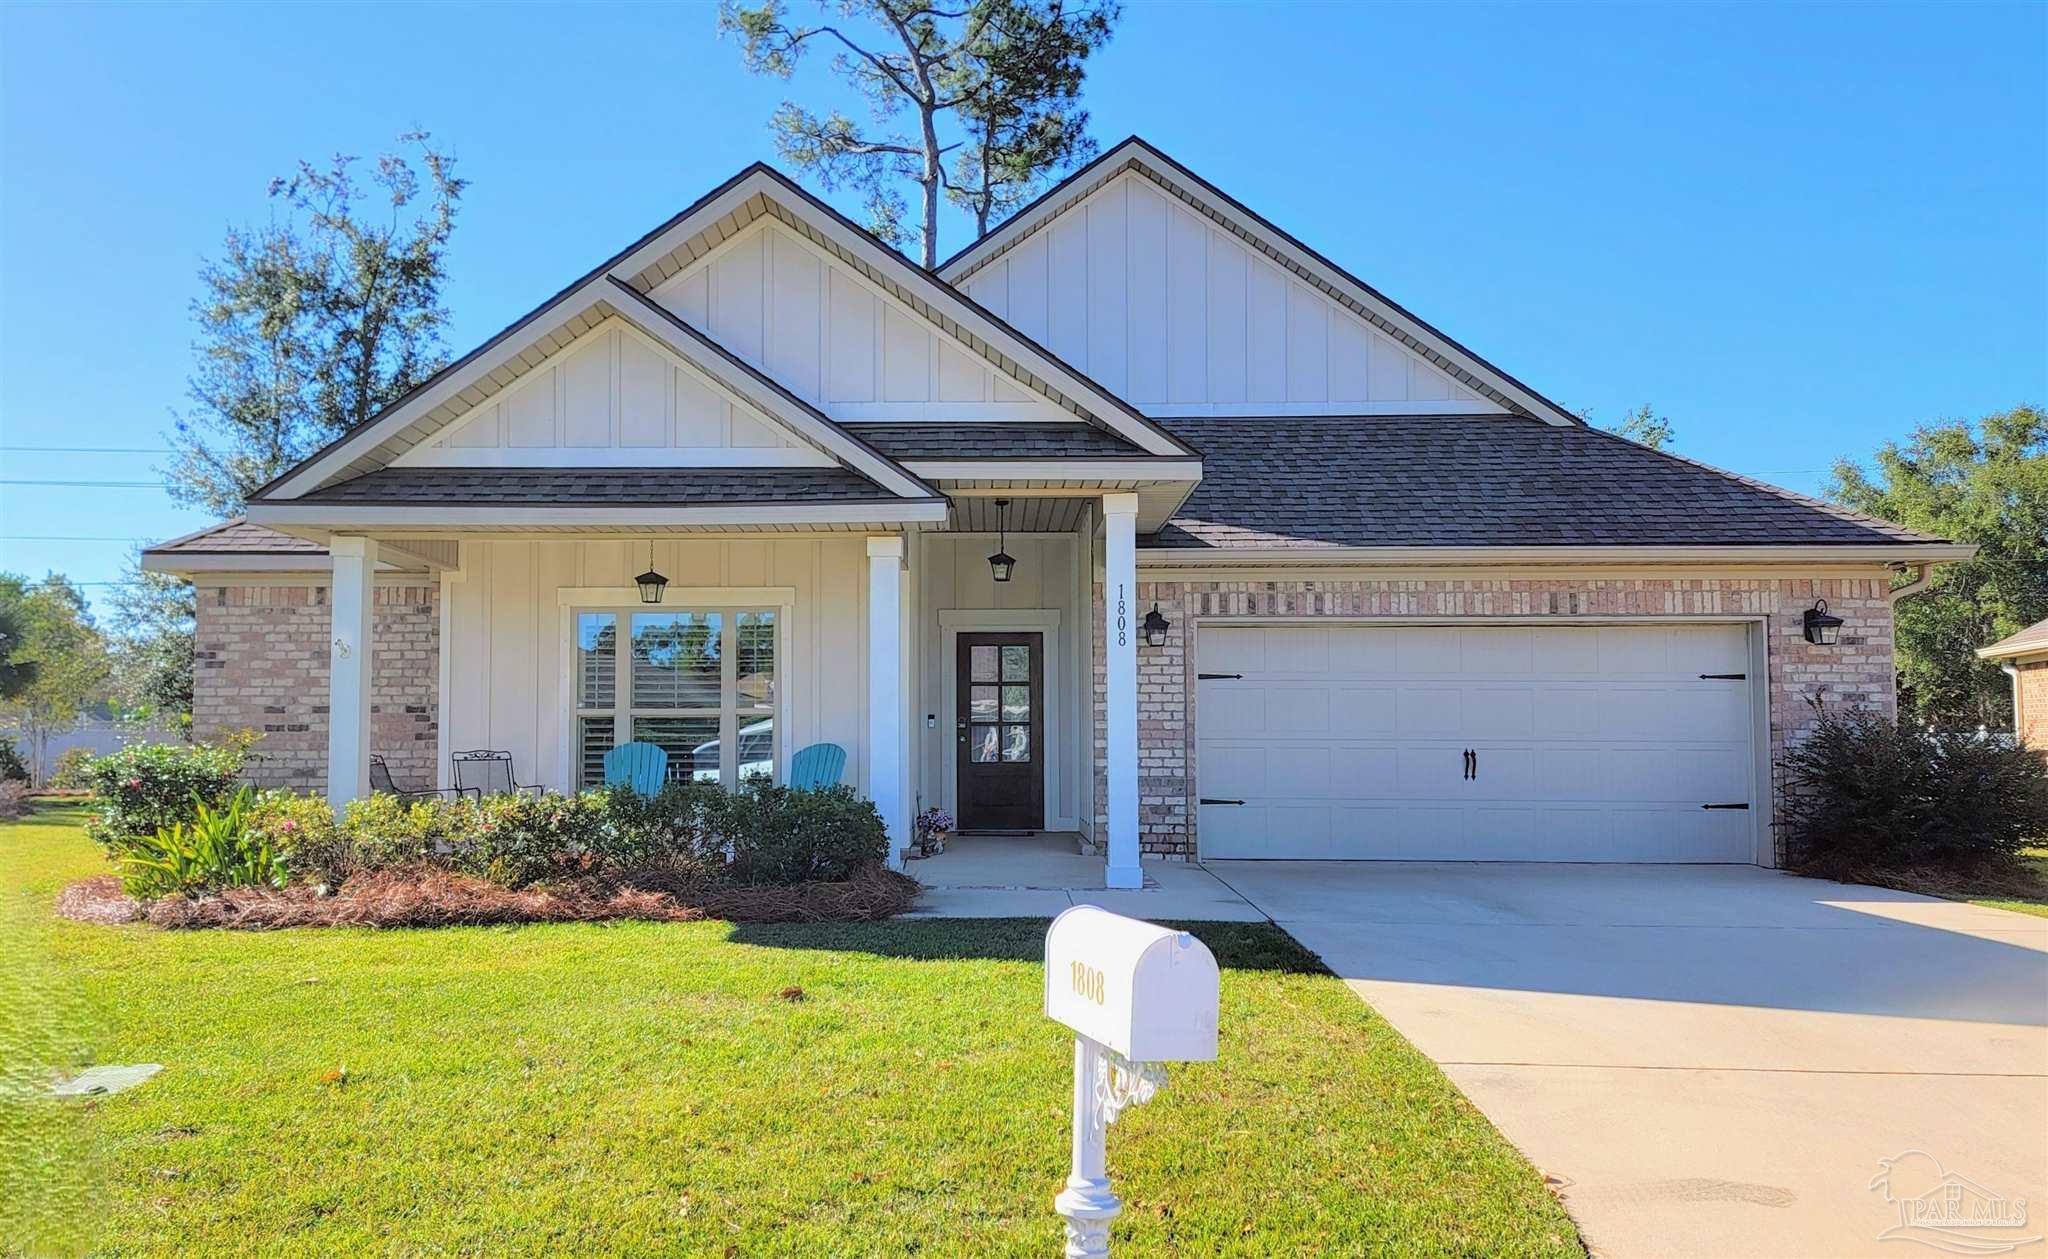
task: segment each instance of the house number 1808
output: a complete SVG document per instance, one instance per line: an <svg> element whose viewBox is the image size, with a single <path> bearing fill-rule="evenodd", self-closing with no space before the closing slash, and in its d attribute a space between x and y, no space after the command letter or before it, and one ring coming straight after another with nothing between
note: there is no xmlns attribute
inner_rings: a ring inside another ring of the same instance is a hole
<svg viewBox="0 0 2048 1259"><path fill-rule="evenodd" d="M1070 964L1070 979L1073 991L1079 996L1100 1005L1105 1003L1105 973L1078 960Z"/></svg>
<svg viewBox="0 0 2048 1259"><path fill-rule="evenodd" d="M1124 585L1119 583L1116 611L1117 646L1127 645L1127 612L1126 589Z"/></svg>

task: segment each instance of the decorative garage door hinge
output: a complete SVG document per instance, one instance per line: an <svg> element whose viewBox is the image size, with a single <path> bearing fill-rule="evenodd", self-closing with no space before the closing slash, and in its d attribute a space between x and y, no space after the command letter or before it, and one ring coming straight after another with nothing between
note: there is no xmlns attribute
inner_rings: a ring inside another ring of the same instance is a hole
<svg viewBox="0 0 2048 1259"><path fill-rule="evenodd" d="M1198 673L1198 680L1207 680L1228 679L1241 680L1243 675L1239 673Z"/></svg>
<svg viewBox="0 0 2048 1259"><path fill-rule="evenodd" d="M1242 799L1231 799L1203 797L1198 800L1201 805L1234 805L1241 806L1247 803Z"/></svg>
<svg viewBox="0 0 2048 1259"><path fill-rule="evenodd" d="M1746 680L1746 673L1703 673L1697 676L1702 680Z"/></svg>
<svg viewBox="0 0 2048 1259"><path fill-rule="evenodd" d="M1751 806L1746 802L1738 803L1707 803L1700 806L1703 810L1748 810Z"/></svg>

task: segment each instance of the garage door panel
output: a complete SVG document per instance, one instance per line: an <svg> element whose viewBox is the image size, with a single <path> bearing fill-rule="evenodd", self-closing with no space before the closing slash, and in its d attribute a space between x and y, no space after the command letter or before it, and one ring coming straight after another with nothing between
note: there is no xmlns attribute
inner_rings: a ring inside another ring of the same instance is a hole
<svg viewBox="0 0 2048 1259"><path fill-rule="evenodd" d="M1332 750L1328 746L1291 744L1272 748L1266 762L1265 789L1257 794L1283 799L1326 800L1352 794L1347 785L1333 781L1331 772Z"/></svg>
<svg viewBox="0 0 2048 1259"><path fill-rule="evenodd" d="M1525 629L1502 627L1498 628L1470 628L1455 630L1460 648L1458 670L1465 677L1527 677L1533 670L1533 645Z"/></svg>
<svg viewBox="0 0 2048 1259"><path fill-rule="evenodd" d="M1329 646L1328 669L1334 675L1397 675L1401 670L1398 638L1383 628L1356 626L1340 626L1329 629Z"/></svg>
<svg viewBox="0 0 2048 1259"><path fill-rule="evenodd" d="M1330 707L1332 698L1328 689L1291 686L1276 686L1265 691L1266 701L1264 728L1267 732L1284 737L1296 735L1326 735L1331 733Z"/></svg>
<svg viewBox="0 0 2048 1259"><path fill-rule="evenodd" d="M1233 626L1213 626L1200 629L1198 649L1204 672L1255 674L1265 670L1264 642L1267 630L1262 628Z"/></svg>
<svg viewBox="0 0 2048 1259"><path fill-rule="evenodd" d="M1330 712L1331 734L1343 737L1387 736L1395 734L1398 728L1396 690L1392 686L1339 688L1332 690L1333 702Z"/></svg>
<svg viewBox="0 0 2048 1259"><path fill-rule="evenodd" d="M1240 799L1264 797L1270 794L1266 789L1266 770L1270 749L1262 744L1229 740L1203 744L1197 754L1201 796Z"/></svg>
<svg viewBox="0 0 2048 1259"><path fill-rule="evenodd" d="M1468 689L1461 696L1464 720L1461 735L1472 740L1525 737L1533 733L1535 725L1535 692L1531 687L1494 686Z"/></svg>
<svg viewBox="0 0 2048 1259"><path fill-rule="evenodd" d="M1332 781L1341 785L1343 797L1372 800L1398 798L1401 794L1399 750L1391 746L1353 746L1336 747L1331 758Z"/></svg>
<svg viewBox="0 0 2048 1259"><path fill-rule="evenodd" d="M1748 803L1754 774L1752 683L1748 680L1702 681L1698 674L1746 671L1749 632L1741 626L1335 626L1205 627L1198 638L1202 672L1243 672L1245 678L1204 681L1197 701L1197 772L1201 796L1247 800L1246 806L1203 806L1198 817L1203 856L1423 860L1750 861L1754 812L1700 809L1702 803ZM1465 777L1467 748L1477 753L1477 776Z"/></svg>
<svg viewBox="0 0 2048 1259"><path fill-rule="evenodd" d="M1461 689L1455 686L1411 687L1401 687L1397 693L1397 733L1404 738L1457 738L1463 735L1463 699Z"/></svg>

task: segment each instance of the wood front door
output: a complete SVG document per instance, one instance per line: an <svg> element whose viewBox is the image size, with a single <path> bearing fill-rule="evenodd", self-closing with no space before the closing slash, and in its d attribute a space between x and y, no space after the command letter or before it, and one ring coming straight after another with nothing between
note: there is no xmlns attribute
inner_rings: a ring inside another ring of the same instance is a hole
<svg viewBox="0 0 2048 1259"><path fill-rule="evenodd" d="M956 740L958 823L961 830L1038 830L1044 827L1043 646L1041 633L960 633L956 666Z"/></svg>

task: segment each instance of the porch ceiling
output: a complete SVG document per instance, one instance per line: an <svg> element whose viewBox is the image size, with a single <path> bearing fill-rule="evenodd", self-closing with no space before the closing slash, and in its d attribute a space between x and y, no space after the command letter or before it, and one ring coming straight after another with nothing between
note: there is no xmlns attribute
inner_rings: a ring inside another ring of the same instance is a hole
<svg viewBox="0 0 2048 1259"><path fill-rule="evenodd" d="M1006 530L1011 533L1067 533L1076 530L1094 499L1087 497L1021 497L1010 501ZM999 525L999 513L993 498L963 497L953 499L953 509L947 521L947 530L957 532L997 532Z"/></svg>

